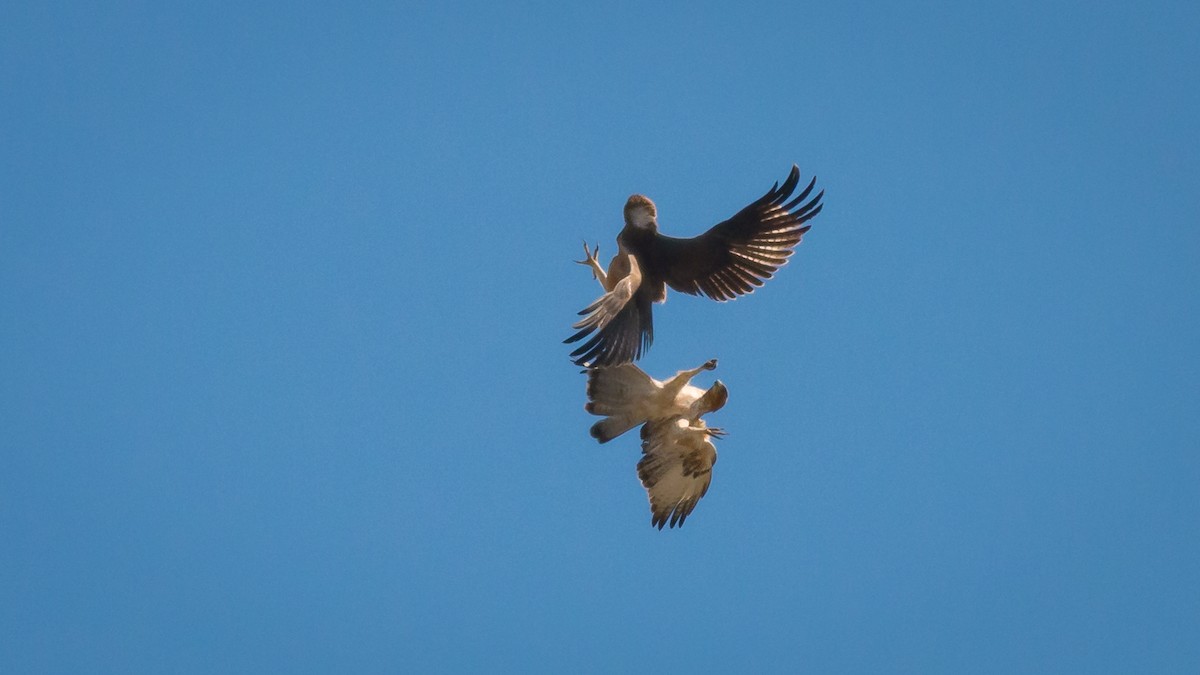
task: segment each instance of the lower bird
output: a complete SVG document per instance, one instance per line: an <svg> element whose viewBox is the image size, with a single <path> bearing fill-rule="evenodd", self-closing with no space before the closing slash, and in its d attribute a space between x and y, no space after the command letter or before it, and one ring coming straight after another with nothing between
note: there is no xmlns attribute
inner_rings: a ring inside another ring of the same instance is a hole
<svg viewBox="0 0 1200 675"><path fill-rule="evenodd" d="M701 416L723 408L728 398L728 389L719 380L706 390L690 384L691 379L703 371L716 369L717 361L713 359L696 368L681 371L666 381L657 381L633 364L588 370L587 394L589 401L584 407L589 413L606 417L592 425L591 435L602 444L641 424L641 433L643 457L637 466L639 479L647 491L652 513L651 525L659 528L681 526L708 489L717 455L712 439L724 435L723 429L708 427Z"/></svg>

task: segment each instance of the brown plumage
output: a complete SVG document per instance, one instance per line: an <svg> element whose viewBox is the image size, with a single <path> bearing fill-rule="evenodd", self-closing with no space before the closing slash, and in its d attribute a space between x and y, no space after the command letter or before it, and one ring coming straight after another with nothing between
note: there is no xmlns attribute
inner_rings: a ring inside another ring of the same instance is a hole
<svg viewBox="0 0 1200 675"><path fill-rule="evenodd" d="M579 366L609 366L632 362L641 357L653 341L652 304L666 300L666 287L684 293L704 296L723 302L754 291L783 266L810 227L803 224L821 212L823 191L808 199L815 185L815 176L797 196L791 198L800 180L799 168L794 165L787 179L741 211L695 238L675 238L658 233L656 205L644 195L632 195L624 208L625 225L617 237L618 251L606 272L596 258L597 251L585 249L586 259L578 262L590 266L605 292L597 301L579 313L584 317L573 326L578 331L564 342L571 343L586 339L571 355Z"/></svg>

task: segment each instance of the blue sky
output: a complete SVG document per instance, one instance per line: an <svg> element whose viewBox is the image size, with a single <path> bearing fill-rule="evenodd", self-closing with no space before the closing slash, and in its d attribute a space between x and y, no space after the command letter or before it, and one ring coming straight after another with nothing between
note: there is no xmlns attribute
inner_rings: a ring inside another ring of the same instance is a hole
<svg viewBox="0 0 1200 675"><path fill-rule="evenodd" d="M732 672L1197 672L1200 664L1200 96L1195 3L970 3L565 6L557 4L327 5L284 3L9 3L0 12L0 670L7 672ZM680 531L651 529L632 436L600 447L588 437L582 378L560 341L598 288L577 260L584 238L611 255L627 195L651 195L670 234L696 235L781 181L794 161L826 190L826 207L787 268L757 294L726 305L675 294L656 310L656 344L640 365L660 377L716 356L731 401L709 421L727 429L710 492Z"/></svg>

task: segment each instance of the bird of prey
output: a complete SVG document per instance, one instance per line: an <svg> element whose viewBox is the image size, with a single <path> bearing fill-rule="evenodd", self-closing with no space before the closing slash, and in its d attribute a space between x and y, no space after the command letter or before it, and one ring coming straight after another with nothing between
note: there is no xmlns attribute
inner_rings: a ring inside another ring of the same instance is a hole
<svg viewBox="0 0 1200 675"><path fill-rule="evenodd" d="M594 252L584 243L585 260L575 262L589 266L605 292L601 297L579 313L584 317L572 327L578 331L563 342L572 343L587 339L570 354L578 366L618 366L639 359L653 341L652 304L665 302L667 286L678 292L704 296L723 302L751 292L783 266L810 227L803 224L821 212L823 190L810 199L816 177L793 199L792 195L800 181L800 171L794 164L787 179L728 219L694 238L677 238L659 234L655 204L643 195L631 195L624 208L624 226L617 238L618 251L606 271L598 261L598 245Z"/></svg>
<svg viewBox="0 0 1200 675"><path fill-rule="evenodd" d="M637 467L639 479L647 491L652 515L651 525L659 528L681 526L708 489L717 455L712 439L724 434L722 429L708 427L701 416L724 407L728 397L727 387L718 380L707 391L691 385L690 380L702 371L716 369L715 358L696 368L682 371L664 382L653 379L634 364L588 369L587 402L585 409L590 413L606 417L593 425L590 434L603 444L640 424L643 456Z"/></svg>

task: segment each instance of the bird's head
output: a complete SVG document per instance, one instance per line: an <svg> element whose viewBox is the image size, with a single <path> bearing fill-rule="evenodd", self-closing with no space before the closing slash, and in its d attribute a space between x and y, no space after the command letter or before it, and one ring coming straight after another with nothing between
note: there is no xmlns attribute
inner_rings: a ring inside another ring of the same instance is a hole
<svg viewBox="0 0 1200 675"><path fill-rule="evenodd" d="M716 380L713 384L701 397L696 404L696 409L702 414L715 411L721 409L726 403L728 399L728 389L720 380Z"/></svg>
<svg viewBox="0 0 1200 675"><path fill-rule="evenodd" d="M656 207L650 199L642 195L635 194L628 199L624 209L624 216L626 227L630 227L652 231L657 231L656 214Z"/></svg>

